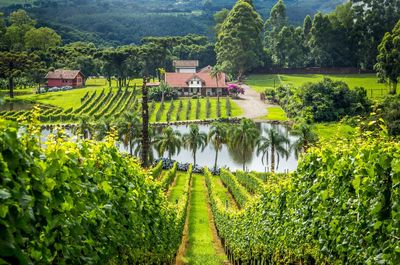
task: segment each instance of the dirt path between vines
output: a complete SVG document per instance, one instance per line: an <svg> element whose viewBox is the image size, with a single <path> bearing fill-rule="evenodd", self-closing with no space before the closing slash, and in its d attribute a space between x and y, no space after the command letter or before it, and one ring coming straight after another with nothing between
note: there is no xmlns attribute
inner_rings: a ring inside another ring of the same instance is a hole
<svg viewBox="0 0 400 265"><path fill-rule="evenodd" d="M245 90L245 94L239 96L239 99L233 99L233 100L237 105L243 109L244 113L239 117L242 117L252 119L261 120L265 119L265 118L267 114L267 108L273 106L265 102L260 99L260 94L254 90L249 86L243 84L242 86Z"/></svg>

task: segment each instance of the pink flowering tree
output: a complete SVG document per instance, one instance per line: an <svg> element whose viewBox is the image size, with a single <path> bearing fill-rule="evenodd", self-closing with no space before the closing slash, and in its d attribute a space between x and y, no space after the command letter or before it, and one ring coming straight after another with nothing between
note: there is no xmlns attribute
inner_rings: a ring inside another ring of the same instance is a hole
<svg viewBox="0 0 400 265"><path fill-rule="evenodd" d="M228 92L230 95L234 95L235 99L236 98L240 95L238 94L243 94L245 93L244 89L240 86L236 84L229 84L227 88Z"/></svg>

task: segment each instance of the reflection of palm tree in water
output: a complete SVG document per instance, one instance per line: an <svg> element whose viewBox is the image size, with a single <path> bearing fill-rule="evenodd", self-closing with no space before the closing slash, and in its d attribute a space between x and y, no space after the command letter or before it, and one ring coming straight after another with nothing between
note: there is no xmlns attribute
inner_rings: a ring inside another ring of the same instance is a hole
<svg viewBox="0 0 400 265"><path fill-rule="evenodd" d="M279 166L281 156L288 159L289 155L289 150L288 152L290 142L287 136L280 132L275 128L265 129L266 136L262 136L258 141L257 146L257 155L262 154L262 161L263 165L264 165L268 164L270 159L270 164L271 172L275 172L275 171ZM264 164L264 158L267 163Z"/></svg>
<svg viewBox="0 0 400 265"><path fill-rule="evenodd" d="M240 155L242 164L243 166L243 170L245 170L246 161L247 162L251 161L252 157L252 153L255 147L260 134L259 130L254 122L248 119L244 119L237 125L233 126L229 133L229 147L232 151L231 154L233 158L237 155Z"/></svg>

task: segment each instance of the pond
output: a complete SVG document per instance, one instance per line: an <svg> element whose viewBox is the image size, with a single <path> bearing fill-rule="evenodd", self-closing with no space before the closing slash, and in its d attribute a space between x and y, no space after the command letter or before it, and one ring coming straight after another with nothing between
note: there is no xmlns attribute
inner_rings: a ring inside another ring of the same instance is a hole
<svg viewBox="0 0 400 265"><path fill-rule="evenodd" d="M289 144L284 144L284 148L288 151L288 156L275 157L276 163L276 172L290 172L297 169L298 160L294 150L292 150L291 146L297 139L296 137L290 134L290 129L283 125L274 125L267 123L257 123L257 126L263 136L267 135L267 130L271 129L284 136L289 140ZM243 169L243 159L239 156L237 151L233 150L224 145L218 155L218 167L225 167L234 171ZM248 154L245 163L244 162L246 170L262 172L270 171L271 167L271 160L272 156L270 151L262 160L263 154L257 154L257 150L254 150ZM209 143L202 152L200 149L197 153L197 164L201 166L206 166L210 168L214 167L216 151L210 143ZM182 163L193 163L193 157L191 151L181 147L181 152L177 155L173 156L172 159ZM185 125L181 125L177 126L172 126L174 130L178 130L183 134L189 132L189 126ZM210 125L199 125L200 131L206 133L210 130ZM44 141L51 132L48 130L42 130L42 140ZM120 143L118 147L123 152L129 152L128 148ZM67 130L66 133L71 136L73 136L71 132ZM156 158L157 158L157 152L153 151ZM160 127L158 131L162 131ZM166 153L163 157L167 157ZM267 155L269 159L266 161Z"/></svg>
<svg viewBox="0 0 400 265"><path fill-rule="evenodd" d="M0 105L0 111L18 111L31 110L35 105L35 104L25 101L6 101L1 104Z"/></svg>

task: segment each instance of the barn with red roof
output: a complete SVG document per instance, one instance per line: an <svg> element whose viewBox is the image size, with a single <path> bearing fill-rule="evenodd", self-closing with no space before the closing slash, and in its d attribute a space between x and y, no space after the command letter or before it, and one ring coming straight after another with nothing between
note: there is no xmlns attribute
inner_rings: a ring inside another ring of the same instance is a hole
<svg viewBox="0 0 400 265"><path fill-rule="evenodd" d="M66 86L77 87L81 87L85 85L85 77L81 71L79 70L70 70L59 69L52 71L48 72L45 78L47 79L47 86L50 87L59 87Z"/></svg>

